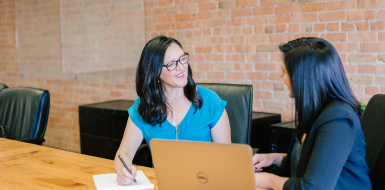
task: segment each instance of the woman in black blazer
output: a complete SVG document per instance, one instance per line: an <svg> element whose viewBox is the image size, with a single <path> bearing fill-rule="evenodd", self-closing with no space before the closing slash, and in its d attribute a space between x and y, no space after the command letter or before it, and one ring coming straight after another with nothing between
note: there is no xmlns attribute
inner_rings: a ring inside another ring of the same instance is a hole
<svg viewBox="0 0 385 190"><path fill-rule="evenodd" d="M318 38L300 38L279 46L284 55L281 77L288 88L290 97L294 99L296 112L296 133L287 154L254 154L253 159L256 170L255 178L257 187L276 189L347 189L368 190L372 189L370 180L368 175L369 169L365 161L366 151L366 146L360 122L362 113L361 106L353 94L346 77L342 63L336 50L328 41ZM282 176L261 172L263 168L272 165L282 166Z"/></svg>

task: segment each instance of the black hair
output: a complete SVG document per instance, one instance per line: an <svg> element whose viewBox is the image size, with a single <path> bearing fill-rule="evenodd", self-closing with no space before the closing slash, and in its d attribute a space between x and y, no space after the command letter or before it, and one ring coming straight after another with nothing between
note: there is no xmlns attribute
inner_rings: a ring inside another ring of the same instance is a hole
<svg viewBox="0 0 385 190"><path fill-rule="evenodd" d="M334 47L330 43L323 39L319 38L300 38L279 46L279 48L284 54L284 63L291 81L292 89L292 94L295 100L296 118L296 134L299 139L305 133L309 133L312 125L323 109L326 104L333 99L345 102L351 106L357 113L361 119L362 111L360 104L355 97L348 82L342 63L338 54Z"/></svg>
<svg viewBox="0 0 385 190"><path fill-rule="evenodd" d="M164 63L164 57L167 49L173 42L183 49L181 44L176 40L170 37L160 35L150 40L143 49L137 69L136 76L136 89L137 93L140 98L140 103L138 109L140 115L146 122L152 125L156 125L157 123L161 123L165 121L167 117L167 108L171 108L168 104L164 95L160 78ZM184 88L184 94L187 98L195 107L195 112L202 107L203 101L196 89L196 85L192 77L192 69L188 63L188 80L187 84Z"/></svg>

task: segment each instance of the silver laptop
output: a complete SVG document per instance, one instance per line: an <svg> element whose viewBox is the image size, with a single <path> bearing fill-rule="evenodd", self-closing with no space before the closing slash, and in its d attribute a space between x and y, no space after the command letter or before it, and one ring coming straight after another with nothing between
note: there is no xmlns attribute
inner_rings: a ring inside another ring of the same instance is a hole
<svg viewBox="0 0 385 190"><path fill-rule="evenodd" d="M254 170L252 160L252 150L250 146L241 144L226 144L202 142L166 140L153 139L150 142L151 151L159 190L198 190L232 189L255 190Z"/></svg>

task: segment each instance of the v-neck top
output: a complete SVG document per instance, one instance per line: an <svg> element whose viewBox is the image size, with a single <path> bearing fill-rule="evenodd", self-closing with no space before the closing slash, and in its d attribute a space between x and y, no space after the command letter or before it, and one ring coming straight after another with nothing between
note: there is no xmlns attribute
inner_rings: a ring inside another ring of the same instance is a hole
<svg viewBox="0 0 385 190"><path fill-rule="evenodd" d="M221 99L215 92L205 88L197 86L197 90L202 98L203 103L202 107L195 112L195 106L191 105L188 111L181 122L177 127L177 132L178 138L176 135L176 130L174 126L167 120L166 120L160 124L153 125L146 123L140 115L138 111L138 107L140 102L140 97L137 98L133 106L128 109L129 116L135 125L141 130L144 137L148 145L151 139L155 138L160 139L186 140L212 142L211 130L217 123L221 117L226 106L227 102Z"/></svg>

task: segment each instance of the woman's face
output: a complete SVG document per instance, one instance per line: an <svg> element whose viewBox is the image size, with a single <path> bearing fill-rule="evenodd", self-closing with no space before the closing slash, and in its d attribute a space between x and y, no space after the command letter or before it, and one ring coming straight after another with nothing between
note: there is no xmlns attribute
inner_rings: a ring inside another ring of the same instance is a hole
<svg viewBox="0 0 385 190"><path fill-rule="evenodd" d="M188 63L183 65L178 62L176 67L174 71L170 71L165 67L163 67L160 77L161 83L162 83L162 87L166 89L169 88L182 88L187 85L188 69ZM163 65L167 65L174 61L174 62L178 60L184 55L184 51L181 48L181 47L174 43L172 43L168 48L166 51L164 59ZM171 70L174 68L168 68Z"/></svg>
<svg viewBox="0 0 385 190"><path fill-rule="evenodd" d="M294 98L292 93L292 89L291 80L287 72L287 71L286 67L284 63L282 63L281 66L281 71L282 69L280 76L283 80L283 81L288 88L289 93L289 97L292 98Z"/></svg>

